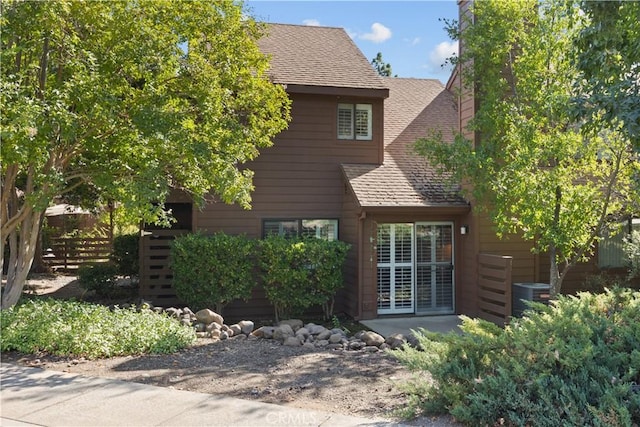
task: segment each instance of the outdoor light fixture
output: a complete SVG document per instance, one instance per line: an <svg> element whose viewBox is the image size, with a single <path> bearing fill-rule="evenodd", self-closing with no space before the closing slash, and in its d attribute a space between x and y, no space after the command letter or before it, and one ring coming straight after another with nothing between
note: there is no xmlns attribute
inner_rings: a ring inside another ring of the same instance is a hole
<svg viewBox="0 0 640 427"><path fill-rule="evenodd" d="M468 225L464 225L460 227L460 233L461 235L465 235L468 234L469 230L469 226Z"/></svg>

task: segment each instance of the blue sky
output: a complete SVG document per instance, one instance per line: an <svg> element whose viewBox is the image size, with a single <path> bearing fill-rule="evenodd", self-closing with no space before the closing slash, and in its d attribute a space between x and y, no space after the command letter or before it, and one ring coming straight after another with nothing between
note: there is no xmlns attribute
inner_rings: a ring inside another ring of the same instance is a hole
<svg viewBox="0 0 640 427"><path fill-rule="evenodd" d="M307 25L318 25L344 28L358 46L367 59L371 60L381 51L384 61L391 64L393 73L401 77L432 78L440 79L444 84L449 79L450 69L441 67L447 57L457 50L457 46L448 36L444 29L445 23L438 18L457 19L458 14L456 0L390 1L332 1L310 0L285 1L247 0L245 4L253 17L260 21L276 23Z"/></svg>

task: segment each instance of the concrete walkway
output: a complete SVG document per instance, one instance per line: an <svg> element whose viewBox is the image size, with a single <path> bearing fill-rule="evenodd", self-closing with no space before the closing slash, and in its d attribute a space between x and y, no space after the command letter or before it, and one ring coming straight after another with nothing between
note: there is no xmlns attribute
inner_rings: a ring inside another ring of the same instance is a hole
<svg viewBox="0 0 640 427"><path fill-rule="evenodd" d="M369 419L320 411L302 409L234 398L179 390L109 379L87 377L55 371L4 363L0 364L0 426L254 426L381 426L398 425L382 419ZM434 420L419 425L443 426L451 424Z"/></svg>
<svg viewBox="0 0 640 427"><path fill-rule="evenodd" d="M461 332L458 326L462 323L457 315L447 315L445 316L424 316L402 317L382 317L371 320L359 321L365 326L385 337L393 334L400 333L406 336L410 336L411 330L415 330L422 328L434 332L446 333L454 331Z"/></svg>

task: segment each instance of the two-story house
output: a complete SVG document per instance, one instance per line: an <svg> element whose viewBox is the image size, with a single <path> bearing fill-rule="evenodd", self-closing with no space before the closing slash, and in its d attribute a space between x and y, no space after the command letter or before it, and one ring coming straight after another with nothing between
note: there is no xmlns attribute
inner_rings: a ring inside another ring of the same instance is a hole
<svg viewBox="0 0 640 427"><path fill-rule="evenodd" d="M453 97L439 81L380 77L343 29L334 28L270 24L267 36L260 40L260 48L271 57L271 77L275 83L284 85L292 103L290 127L276 137L273 147L262 150L260 156L248 166L255 172L252 210L210 202L202 210L192 209L188 199L177 194L168 202L179 222L173 227L186 231L242 233L259 239L269 233L314 235L322 238L343 240L351 244L345 275L345 287L339 297L335 308L360 320L386 314L451 314L460 312L459 307L474 306L459 286L464 274L461 230L470 211L469 204L452 188L442 183L430 166L413 151L413 143L430 128L439 129L449 138L457 127L457 114ZM176 233L156 230L148 238L148 248L142 255L141 294L159 304L171 301L170 272L166 267L166 242L163 250L162 235ZM269 316L271 308L259 289L248 303L234 303L227 308L228 315Z"/></svg>

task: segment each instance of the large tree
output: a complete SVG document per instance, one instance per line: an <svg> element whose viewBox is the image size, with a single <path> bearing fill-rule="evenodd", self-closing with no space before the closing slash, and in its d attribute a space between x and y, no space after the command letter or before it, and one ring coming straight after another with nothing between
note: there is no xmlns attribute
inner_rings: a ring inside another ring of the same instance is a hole
<svg viewBox="0 0 640 427"><path fill-rule="evenodd" d="M189 192L199 204L209 195L221 201L249 208L253 173L241 165L257 156L259 148L270 146L273 137L288 125L290 104L283 88L271 83L267 77L268 58L256 47L264 29L244 13L243 4L232 1L137 1L115 2L45 1L1 1L0 99L2 110L0 253L3 257L6 242L10 249L7 280L2 296L2 309L13 305L18 301L33 259L43 209L56 197L83 187L100 200L115 200L149 220L155 220L171 187Z"/></svg>
<svg viewBox="0 0 640 427"><path fill-rule="evenodd" d="M477 141L466 140L461 132L453 144L444 144L437 134L416 143L418 150L458 180L470 183L471 195L479 208L488 212L493 220L498 234L519 233L532 243L535 251L548 253L551 266L549 276L552 294L560 292L563 280L574 265L592 254L595 241L612 225L611 219L626 212L638 196L634 186L634 176L640 171L628 135L618 126L591 126L575 113L577 83L581 75L577 65L576 41L582 29L589 24L589 16L561 1L537 2L533 0L506 2L499 0L483 0L472 4L473 19L466 17L465 30L458 34L462 48L459 63L462 71L463 93L473 93L476 98L476 114L468 129L477 135Z"/></svg>
<svg viewBox="0 0 640 427"><path fill-rule="evenodd" d="M614 0L599 1L589 0L579 0L578 6L588 18L585 25L581 27L575 41L577 52L575 61L580 74L576 82L576 100L575 105L577 116L593 127L619 129L632 144L638 153L640 150L640 1Z"/></svg>

